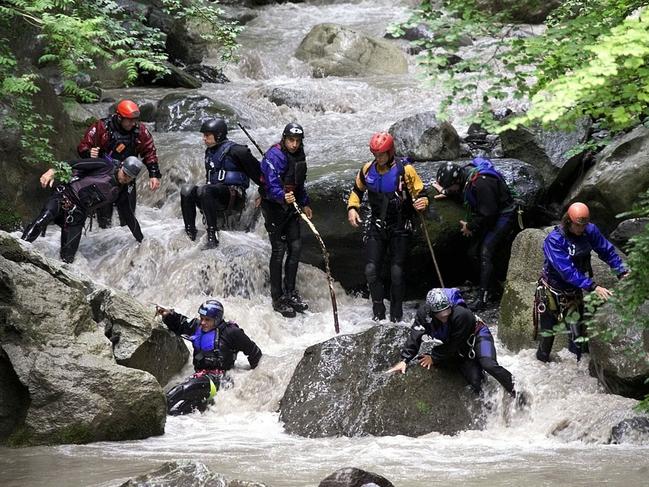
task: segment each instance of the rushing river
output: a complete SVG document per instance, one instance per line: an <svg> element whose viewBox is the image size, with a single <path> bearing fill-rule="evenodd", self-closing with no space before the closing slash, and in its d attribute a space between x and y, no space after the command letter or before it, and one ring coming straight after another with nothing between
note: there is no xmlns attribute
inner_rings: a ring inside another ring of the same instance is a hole
<svg viewBox="0 0 649 487"><path fill-rule="evenodd" d="M146 304L163 303L192 316L207 295L223 299L227 318L237 321L265 352L259 367L250 372L244 357L240 357L233 375L236 387L219 393L218 402L204 414L168 418L165 435L140 441L0 450L0 483L4 486L54 486L113 485L171 459L200 460L227 477L260 481L276 487L312 486L340 467L353 466L379 473L399 486L460 485L470 486L569 485L647 485L649 477L648 446L606 445L611 425L632 415L633 400L605 394L589 374L586 363L578 364L563 350L558 363L540 364L530 349L514 355L498 344L499 361L515 375L518 388L526 391L532 402L524 411L513 410L502 398L502 391L491 378L484 401L491 403L486 430L466 432L453 437L431 434L420 438L384 437L308 439L286 435L278 419L277 406L292 372L306 347L334 336L325 277L321 270L301 264L297 286L311 305L310 311L290 321L271 311L267 265L271 247L251 205L236 228L252 231L221 231L219 249L205 252L184 236L179 204L179 183L203 180L201 137L196 133L154 133L165 178L160 192L151 194L140 180L138 215L146 239L139 247L124 227L90 231L83 239L73 268L100 282L129 292ZM306 33L319 22L335 22L381 37L388 23L406 17L406 6L385 0L354 3L273 5L258 10L258 17L248 24L241 37L241 61L225 70L233 82L221 85L206 84L198 92L232 105L263 148L276 141L285 123L296 120L303 125L310 179L355 167L368 158L367 143L373 131L386 129L395 121L422 111L436 109L443 93L422 89L413 60L408 75L313 79L307 66L291 56ZM372 326L368 301L347 295L338 287L341 333L357 333ZM271 87L300 89L329 110L300 110L272 104L262 94ZM51 226L47 236L35 242L34 246L55 259L58 254L58 230ZM172 90L131 89L110 94L157 100ZM452 122L461 134L466 127L465 114L457 111ZM232 131L231 139L247 142L241 131ZM405 322L412 321L413 303L406 307ZM93 110L102 116L108 105L99 103ZM175 380L191 373L189 365ZM205 238L199 222L199 238Z"/></svg>

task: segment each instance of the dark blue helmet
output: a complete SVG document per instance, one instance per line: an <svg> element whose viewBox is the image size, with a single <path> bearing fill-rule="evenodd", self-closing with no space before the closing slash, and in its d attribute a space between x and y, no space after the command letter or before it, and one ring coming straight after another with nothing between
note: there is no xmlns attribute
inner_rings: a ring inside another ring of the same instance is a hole
<svg viewBox="0 0 649 487"><path fill-rule="evenodd" d="M455 163L449 162L440 167L437 172L436 178L438 183L445 189L455 184L460 184L462 179L462 167Z"/></svg>
<svg viewBox="0 0 649 487"><path fill-rule="evenodd" d="M221 302L217 300L208 300L199 307L198 311L198 315L213 318L217 324L223 320L224 312L224 308Z"/></svg>
<svg viewBox="0 0 649 487"><path fill-rule="evenodd" d="M302 139L304 136L304 131L301 125L293 122L286 125L282 133L282 137L297 137Z"/></svg>

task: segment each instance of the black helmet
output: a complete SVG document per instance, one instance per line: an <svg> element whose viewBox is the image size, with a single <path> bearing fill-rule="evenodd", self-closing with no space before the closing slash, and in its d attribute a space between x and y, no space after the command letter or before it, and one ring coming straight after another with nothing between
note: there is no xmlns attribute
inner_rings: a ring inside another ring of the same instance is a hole
<svg viewBox="0 0 649 487"><path fill-rule="evenodd" d="M211 118L213 119L208 119L203 122L200 129L200 132L205 133L212 133L214 136L216 141L220 142L226 139L228 129L225 120L222 118Z"/></svg>
<svg viewBox="0 0 649 487"><path fill-rule="evenodd" d="M462 171L462 167L457 164L449 162L442 166L438 169L436 178L438 182L443 188L447 188L453 185L461 182Z"/></svg>
<svg viewBox="0 0 649 487"><path fill-rule="evenodd" d="M290 136L302 138L304 137L304 131L301 125L293 122L286 125L282 134L282 137L286 137Z"/></svg>
<svg viewBox="0 0 649 487"><path fill-rule="evenodd" d="M124 173L131 178L136 179L138 175L144 166L141 160L135 156L129 156L121 163L121 167Z"/></svg>

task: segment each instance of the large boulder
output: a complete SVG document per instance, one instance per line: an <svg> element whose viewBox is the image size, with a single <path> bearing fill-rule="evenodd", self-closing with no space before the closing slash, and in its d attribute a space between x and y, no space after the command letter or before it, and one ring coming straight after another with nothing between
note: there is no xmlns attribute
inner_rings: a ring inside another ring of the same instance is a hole
<svg viewBox="0 0 649 487"><path fill-rule="evenodd" d="M537 127L533 128L520 128L503 132L500 136L502 147L505 157L512 157L526 162L534 166L539 170L550 193L558 194L561 199L568 191L581 164L581 153L573 154L570 151L587 140L591 124L590 119L581 119L572 131L553 131Z"/></svg>
<svg viewBox="0 0 649 487"><path fill-rule="evenodd" d="M460 139L454 127L448 121L438 121L434 112L425 112L398 121L389 128L389 133L394 137L396 152L417 161L425 161L452 160L459 157Z"/></svg>
<svg viewBox="0 0 649 487"><path fill-rule="evenodd" d="M394 487L392 483L383 477L377 474L356 468L343 468L331 474L321 481L318 487L390 487Z"/></svg>
<svg viewBox="0 0 649 487"><path fill-rule="evenodd" d="M543 22L552 11L564 3L562 0L477 0L476 6L482 10L492 14L507 13L513 21L528 24L539 24Z"/></svg>
<svg viewBox="0 0 649 487"><path fill-rule="evenodd" d="M588 170L583 179L575 186L566 199L565 204L577 200L587 202L591 210L591 215L604 230L612 230L619 221L615 215L629 210L637 200L639 196L649 189L649 165L647 161L649 157L649 127L639 126L610 144L598 155L594 166Z"/></svg>
<svg viewBox="0 0 649 487"><path fill-rule="evenodd" d="M533 324L533 303L535 291L544 260L543 251L543 242L553 227L542 229L527 229L518 234L512 245L511 254L504 291L500 305L500 315L498 335L502 342L511 350L516 352L526 348L535 348L536 344L532 338ZM592 261L595 281L610 289L617 281L607 265L594 255ZM566 346L565 338L557 337L555 344L555 351L561 345Z"/></svg>
<svg viewBox="0 0 649 487"><path fill-rule="evenodd" d="M595 376L608 392L637 399L642 399L649 394L649 385L647 381L649 377L649 330L632 325L628 328L624 325L619 314L612 305L608 304L599 309L595 317L595 327L604 330L624 331L610 340L603 340L599 337L595 337L590 340L590 348L591 360L589 364L591 375ZM649 300L635 314L636 320L646 322L649 314ZM632 355L628 350L636 350Z"/></svg>
<svg viewBox="0 0 649 487"><path fill-rule="evenodd" d="M649 218L645 217L641 218L632 218L621 222L611 233L608 239L617 246L626 250L626 246L632 238L641 234L646 230L649 223Z"/></svg>
<svg viewBox="0 0 649 487"><path fill-rule="evenodd" d="M234 126L238 120L235 113L230 107L205 96L188 93L174 93L166 96L158 102L155 118L155 129L162 132L173 131L198 131L203 121L208 118L217 117L221 117L225 118L229 126Z"/></svg>
<svg viewBox="0 0 649 487"><path fill-rule="evenodd" d="M280 419L288 433L311 437L373 435L377 436L396 435L418 436L435 431L444 434L454 434L467 429L477 429L481 426L476 414L479 410L477 399L468 389L464 380L458 371L438 368L428 371L420 367L414 367L405 375L384 373L390 366L399 360L399 352L410 332L409 328L394 326L376 326L360 334L339 336L308 348L293 375L280 404Z"/></svg>
<svg viewBox="0 0 649 487"><path fill-rule="evenodd" d="M146 473L120 484L120 487L140 487L163 486L202 487L266 487L266 484L255 482L240 480L227 480L223 475L211 472L203 463L192 461L176 461L165 463L160 467L153 471Z"/></svg>
<svg viewBox="0 0 649 487"><path fill-rule="evenodd" d="M297 58L308 63L313 69L313 73L315 77L338 76L357 76L375 74L402 74L407 72L408 68L405 56L399 49L383 39L378 39L336 24L319 24L314 26L301 43L295 54Z"/></svg>
<svg viewBox="0 0 649 487"><path fill-rule="evenodd" d="M139 326L124 319L144 319L143 310L139 314L115 309L115 295L104 305L97 294L92 307L87 298L96 288L90 281L79 279L59 264L27 249L27 245L0 231L0 293L3 305L0 309L0 406L0 413L12 407L13 415L0 415L0 440L16 445L29 444L82 443L93 441L139 439L163 433L166 416L166 405L163 392L156 378L147 372L118 365L113 354L112 342L104 335L105 324L95 318L96 309L102 309L125 329L125 342L136 342L128 335ZM152 332L150 314L143 329L137 332L141 347L156 351L169 349L174 339ZM179 367L175 370L157 367L160 377L178 372L183 362L171 356L171 362ZM145 344L145 329L149 329L149 344ZM133 356L137 357L142 353L134 349ZM153 364L157 357L148 357Z"/></svg>
<svg viewBox="0 0 649 487"><path fill-rule="evenodd" d="M103 325L104 334L113 342L113 354L118 364L148 372L154 376L163 387L187 362L190 353L182 340L152 319L152 309L146 309L142 304L126 293L105 288L96 291L87 298L93 310L93 318L99 325Z"/></svg>

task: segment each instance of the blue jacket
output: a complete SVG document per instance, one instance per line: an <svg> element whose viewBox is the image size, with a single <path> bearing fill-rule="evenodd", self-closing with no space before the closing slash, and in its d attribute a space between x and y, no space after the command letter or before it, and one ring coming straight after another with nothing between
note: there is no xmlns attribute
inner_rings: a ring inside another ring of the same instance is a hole
<svg viewBox="0 0 649 487"><path fill-rule="evenodd" d="M283 180L289 169L289 163L287 154L282 151L280 145L276 144L267 151L264 156L261 163L261 169L263 177L266 198L274 201L283 204L285 200L284 182ZM311 203L303 183L293 190L296 198L300 206L307 206Z"/></svg>
<svg viewBox="0 0 649 487"><path fill-rule="evenodd" d="M589 291L595 290L596 285L592 279L592 271L590 259L592 249L598 254L599 258L608 264L618 276L627 270L624 264L611 243L605 238L594 224L589 223L581 237L566 232L560 227L556 227L545 239L543 247L545 258L543 269L543 275L550 286L565 290L583 289Z"/></svg>

